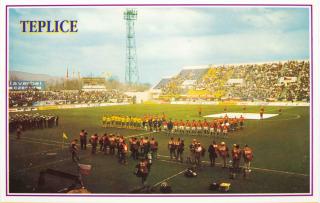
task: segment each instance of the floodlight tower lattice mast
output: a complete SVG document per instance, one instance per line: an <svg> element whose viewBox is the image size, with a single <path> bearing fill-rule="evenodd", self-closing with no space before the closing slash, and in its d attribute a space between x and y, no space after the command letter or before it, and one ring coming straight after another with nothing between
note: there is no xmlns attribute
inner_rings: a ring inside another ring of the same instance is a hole
<svg viewBox="0 0 320 203"><path fill-rule="evenodd" d="M136 44L135 35L135 31L134 26L137 19L137 10L135 9L127 9L124 13L124 20L126 20L126 61L125 78L125 82L128 84L135 84L139 83L139 73L137 63Z"/></svg>

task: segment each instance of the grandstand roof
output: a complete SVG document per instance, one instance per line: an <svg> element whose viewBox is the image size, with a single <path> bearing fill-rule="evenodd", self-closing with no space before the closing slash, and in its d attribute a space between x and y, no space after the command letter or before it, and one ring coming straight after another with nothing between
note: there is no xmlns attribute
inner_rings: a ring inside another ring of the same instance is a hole
<svg viewBox="0 0 320 203"><path fill-rule="evenodd" d="M186 66L182 67L183 70L187 70L198 69L207 69L211 66L209 65L200 65L198 66Z"/></svg>
<svg viewBox="0 0 320 203"><path fill-rule="evenodd" d="M162 79L161 79L159 83L155 85L152 89L160 89L164 86L169 82L171 78L164 78Z"/></svg>

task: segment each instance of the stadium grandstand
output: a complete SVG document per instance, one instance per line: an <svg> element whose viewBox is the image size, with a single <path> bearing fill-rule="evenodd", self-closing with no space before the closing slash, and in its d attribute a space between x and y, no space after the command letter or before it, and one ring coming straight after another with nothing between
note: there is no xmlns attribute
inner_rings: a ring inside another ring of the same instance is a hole
<svg viewBox="0 0 320 203"><path fill-rule="evenodd" d="M178 75L169 79L163 79L156 85L154 89L160 89L163 91L163 95L172 95L170 96L176 95L183 94L187 93L188 89L197 81L207 72L208 68L207 66L203 67L204 66L196 66L192 67L184 67Z"/></svg>
<svg viewBox="0 0 320 203"><path fill-rule="evenodd" d="M52 105L69 104L79 104L102 103L118 103L127 102L131 103L132 99L131 97L126 95L122 93L117 90L95 91L89 91L69 90L69 91L66 90L62 91L9 91L9 107L17 107L40 106Z"/></svg>
<svg viewBox="0 0 320 203"><path fill-rule="evenodd" d="M176 76L166 80L162 80L154 87L161 90L160 99L169 99L173 98L180 99L191 99L200 98L208 100L235 100L252 101L256 100L263 101L301 101L308 102L310 98L310 77L309 73L310 65L309 61L305 60L294 60L294 61L259 63L217 65L213 65L185 68Z"/></svg>
<svg viewBox="0 0 320 203"><path fill-rule="evenodd" d="M154 89L161 89L167 85L168 83L169 81L170 83L171 78L165 78L161 79L161 81L157 84L154 86Z"/></svg>

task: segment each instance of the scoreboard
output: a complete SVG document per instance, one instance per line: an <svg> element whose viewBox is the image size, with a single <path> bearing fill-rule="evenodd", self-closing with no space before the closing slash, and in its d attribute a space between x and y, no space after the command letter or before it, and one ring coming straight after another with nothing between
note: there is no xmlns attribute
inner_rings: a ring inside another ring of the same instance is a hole
<svg viewBox="0 0 320 203"><path fill-rule="evenodd" d="M105 78L103 77L83 77L82 80L82 82L84 86L86 85L93 86L100 85L104 85L105 83Z"/></svg>

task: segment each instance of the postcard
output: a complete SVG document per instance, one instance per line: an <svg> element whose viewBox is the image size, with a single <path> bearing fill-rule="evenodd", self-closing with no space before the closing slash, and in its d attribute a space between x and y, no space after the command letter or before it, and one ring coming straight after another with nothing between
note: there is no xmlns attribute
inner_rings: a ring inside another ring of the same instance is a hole
<svg viewBox="0 0 320 203"><path fill-rule="evenodd" d="M101 201L105 200L160 201L162 197L176 200L201 198L205 201L265 201L267 197L273 201L318 201L316 156L319 140L315 131L317 110L315 105L317 98L317 54L319 47L314 44L318 37L316 19L318 12L315 2L264 4L260 2L218 3L147 3L69 2L61 3L24 1L18 4L12 1L2 2L1 12L5 23L1 28L5 47L1 60L3 64L3 118L3 169L1 183L3 200L12 201L66 201Z"/></svg>

